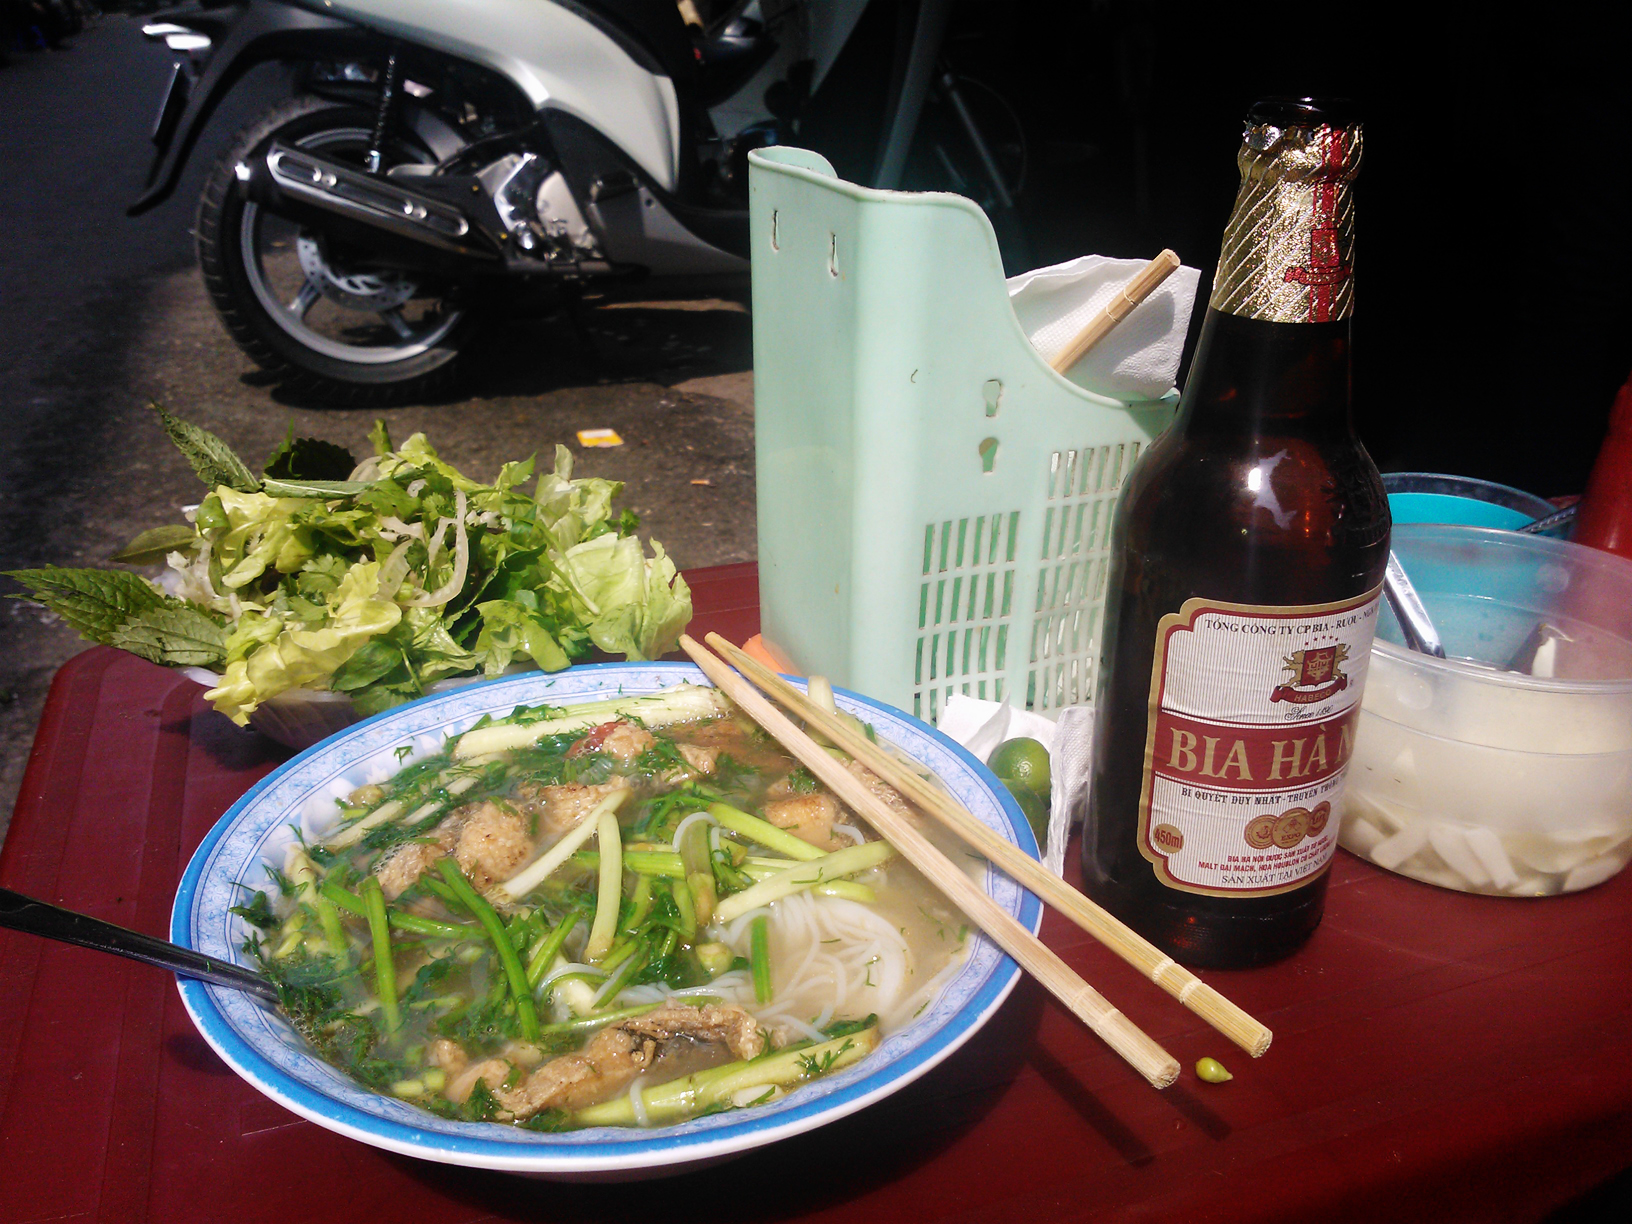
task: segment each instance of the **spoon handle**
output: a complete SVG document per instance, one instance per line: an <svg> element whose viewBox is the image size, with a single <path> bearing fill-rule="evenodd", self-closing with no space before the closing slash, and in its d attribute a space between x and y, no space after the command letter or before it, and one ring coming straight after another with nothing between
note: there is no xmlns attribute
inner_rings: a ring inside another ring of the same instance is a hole
<svg viewBox="0 0 1632 1224"><path fill-rule="evenodd" d="M1541 534L1560 526L1574 522L1580 512L1580 503L1578 502L1533 521L1516 529L1519 534Z"/></svg>
<svg viewBox="0 0 1632 1224"><path fill-rule="evenodd" d="M0 928L9 928L34 935L129 958L188 977L247 992L276 1005L278 993L268 978L251 970L219 960L162 939L136 932L92 917L42 902L0 887Z"/></svg>
<svg viewBox="0 0 1632 1224"><path fill-rule="evenodd" d="M1438 658L1445 658L1445 652L1431 619L1419 596L1396 556L1391 549L1385 573L1384 588L1386 598L1398 621L1409 648Z"/></svg>

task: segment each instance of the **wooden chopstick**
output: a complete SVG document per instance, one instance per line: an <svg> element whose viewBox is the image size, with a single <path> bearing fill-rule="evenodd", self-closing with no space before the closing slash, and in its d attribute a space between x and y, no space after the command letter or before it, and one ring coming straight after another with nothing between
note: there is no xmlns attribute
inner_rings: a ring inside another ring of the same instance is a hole
<svg viewBox="0 0 1632 1224"><path fill-rule="evenodd" d="M680 645L715 684L844 802L862 816L984 932L1158 1089L1170 1085L1178 1075L1178 1062L1071 970L1062 960L993 901L907 821L884 804L869 788L796 726L742 676L687 635L680 636Z"/></svg>
<svg viewBox="0 0 1632 1224"><path fill-rule="evenodd" d="M1039 896L1255 1058L1270 1047L1273 1032L1128 927L988 827L952 799L788 683L758 661L717 634L710 633L707 642L762 689L902 794L909 802L936 818L1023 886Z"/></svg>
<svg viewBox="0 0 1632 1224"><path fill-rule="evenodd" d="M1063 375L1182 264L1179 258L1171 249L1165 249L1132 278L1115 296L1090 319L1073 339L1050 360L1051 369Z"/></svg>

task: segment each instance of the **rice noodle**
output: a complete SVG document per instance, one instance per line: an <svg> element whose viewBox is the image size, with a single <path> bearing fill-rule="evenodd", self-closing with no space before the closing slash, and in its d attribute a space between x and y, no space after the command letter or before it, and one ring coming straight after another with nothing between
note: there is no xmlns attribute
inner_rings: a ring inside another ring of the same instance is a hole
<svg viewBox="0 0 1632 1224"><path fill-rule="evenodd" d="M643 1098L645 1076L639 1076L631 1083L628 1094L631 1108L636 1125L642 1128L648 1127L650 1123Z"/></svg>
<svg viewBox="0 0 1632 1224"><path fill-rule="evenodd" d="M445 605L458 594L464 585L468 574L469 556L469 541L465 523L466 505L466 495L462 489L456 489L455 537L455 562L452 574L447 582L435 591L402 601L405 605L415 607L428 607ZM438 536L443 527L439 523ZM429 575L429 560L426 568Z"/></svg>
<svg viewBox="0 0 1632 1224"><path fill-rule="evenodd" d="M662 1004L670 995L660 984L654 983L628 987L619 996L628 1006L641 1006L649 1004Z"/></svg>
<svg viewBox="0 0 1632 1224"><path fill-rule="evenodd" d="M758 1013L756 1017L764 1024L778 1026L793 1030L799 1037L817 1042L826 1040L826 1034L819 1028L788 1012L764 1010Z"/></svg>
<svg viewBox="0 0 1632 1224"><path fill-rule="evenodd" d="M741 944L748 926L754 918L762 916L772 916L773 910L769 907L759 907L740 915L727 927L723 928L723 937L720 941L734 948ZM716 924L716 931L720 930Z"/></svg>
<svg viewBox="0 0 1632 1224"><path fill-rule="evenodd" d="M547 993L551 985L560 978L573 974L589 974L603 977L607 976L604 971L594 966L582 963L570 962L555 969L545 976L540 983L536 993Z"/></svg>
<svg viewBox="0 0 1632 1224"><path fill-rule="evenodd" d="M748 954L748 928L755 917L768 914L775 995L769 1004L750 1008L763 1025L783 1027L815 1040L835 1017L856 1018L876 1011L887 1030L905 1025L963 961L959 952L925 980L920 980L919 957L897 923L901 916L879 912L879 907L803 892L744 915L716 933L739 955Z"/></svg>
<svg viewBox="0 0 1632 1224"><path fill-rule="evenodd" d="M674 990L661 981L629 987L620 993L619 1000L629 1006L664 1003L672 999L704 998L740 1003L752 1001L752 979L746 970L731 970L702 985Z"/></svg>
<svg viewBox="0 0 1632 1224"><path fill-rule="evenodd" d="M832 833L846 835L854 844L863 844L866 840L865 834L858 827L844 823L834 823L831 827Z"/></svg>

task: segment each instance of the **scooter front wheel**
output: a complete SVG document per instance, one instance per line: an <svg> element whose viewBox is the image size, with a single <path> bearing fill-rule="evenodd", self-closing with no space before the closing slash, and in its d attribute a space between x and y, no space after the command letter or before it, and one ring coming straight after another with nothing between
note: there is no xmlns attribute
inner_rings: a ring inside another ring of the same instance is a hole
<svg viewBox="0 0 1632 1224"><path fill-rule="evenodd" d="M460 359L476 337L478 315L457 287L394 263L352 236L340 236L283 216L245 197L234 186L234 167L262 155L274 140L362 166L371 144L372 117L365 109L299 96L281 104L243 131L209 176L200 199L195 230L198 255L208 291L224 324L242 349L294 400L329 406L368 406L428 399L446 391L459 376ZM391 151L392 164L434 161L428 151L400 137Z"/></svg>

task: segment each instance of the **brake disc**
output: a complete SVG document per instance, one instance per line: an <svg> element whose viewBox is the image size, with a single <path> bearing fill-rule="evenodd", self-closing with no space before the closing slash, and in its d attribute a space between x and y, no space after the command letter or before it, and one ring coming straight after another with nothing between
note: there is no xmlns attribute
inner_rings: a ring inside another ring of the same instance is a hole
<svg viewBox="0 0 1632 1224"><path fill-rule="evenodd" d="M395 310L412 299L418 287L415 281L398 274L375 272L345 272L329 264L317 236L301 231L295 242L297 258L307 280L326 298L349 309L379 313Z"/></svg>

